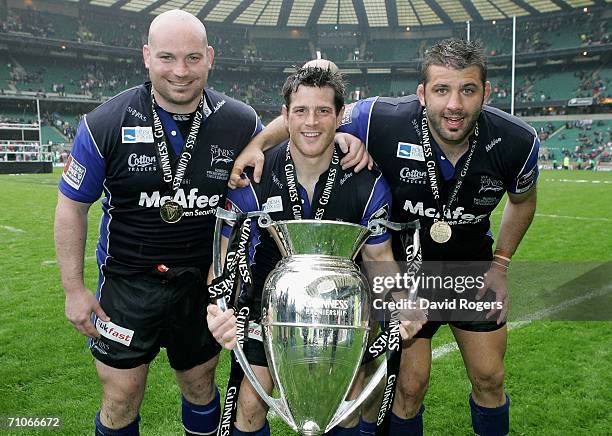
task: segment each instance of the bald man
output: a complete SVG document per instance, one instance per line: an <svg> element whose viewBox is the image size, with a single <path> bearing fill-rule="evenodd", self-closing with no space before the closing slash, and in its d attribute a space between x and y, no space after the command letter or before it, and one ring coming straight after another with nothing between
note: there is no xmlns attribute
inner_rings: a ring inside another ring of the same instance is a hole
<svg viewBox="0 0 612 436"><path fill-rule="evenodd" d="M320 68L325 70L329 70L333 73L338 73L339 69L335 63L329 60L323 59L315 59L305 63L301 68Z"/></svg>
<svg viewBox="0 0 612 436"><path fill-rule="evenodd" d="M151 22L147 43L143 48L144 63L149 71L150 82L124 91L85 116L80 124L69 159L60 182L55 224L56 249L65 295L65 314L77 331L86 336L103 389L101 408L95 417L96 435L139 435L139 410L144 394L149 365L164 346L182 394L182 421L186 434L215 434L220 415L219 394L213 381L220 348L209 332L205 316L208 298L205 292L205 279L211 260L215 207L224 204L224 192L233 161L250 139L261 130L261 122L252 108L206 87L215 52L208 44L205 27L195 16L174 9L160 15ZM95 297L85 286L83 276L88 210L103 193L100 235L96 250L99 278Z"/></svg>

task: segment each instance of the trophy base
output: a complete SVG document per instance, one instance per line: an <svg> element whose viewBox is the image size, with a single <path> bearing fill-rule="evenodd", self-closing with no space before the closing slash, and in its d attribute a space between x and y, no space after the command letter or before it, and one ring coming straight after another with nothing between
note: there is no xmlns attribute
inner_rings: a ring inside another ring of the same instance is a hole
<svg viewBox="0 0 612 436"><path fill-rule="evenodd" d="M301 434L305 436L318 436L322 434L323 434L323 432L320 428L315 422L311 421L306 421L300 431Z"/></svg>

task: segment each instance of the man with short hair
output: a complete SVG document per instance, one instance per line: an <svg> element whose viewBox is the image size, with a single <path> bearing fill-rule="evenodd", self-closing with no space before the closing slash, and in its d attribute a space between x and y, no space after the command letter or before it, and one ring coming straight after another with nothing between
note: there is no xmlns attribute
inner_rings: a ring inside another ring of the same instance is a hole
<svg viewBox="0 0 612 436"><path fill-rule="evenodd" d="M55 225L56 249L66 296L65 314L79 332L89 337L89 345L103 389L102 404L95 420L96 435L137 435L139 431L139 410L144 394L148 369L161 347L165 347L182 394L182 419L186 434L215 434L220 414L219 393L213 380L220 348L208 330L204 314L208 298L205 291L206 278L212 255L212 240L216 206L221 205L232 162L244 146L261 128L261 122L252 108L206 87L215 52L208 44L205 27L195 16L177 9L159 14L152 22L142 54L152 82L122 92L84 117L60 182ZM86 287L82 276L88 211L103 191L102 216L97 253L99 276L97 298Z"/></svg>
<svg viewBox="0 0 612 436"><path fill-rule="evenodd" d="M355 135L363 141L389 183L393 193L392 220L403 222L420 219L423 261L479 261L490 262L483 287L472 298L490 298L503 308L482 312L482 319L449 323L461 351L472 388L469 400L474 432L482 436L506 435L509 431L509 399L504 390L504 357L507 339L506 316L508 308L507 273L511 259L534 216L536 204L537 161L539 142L535 130L519 119L495 108L484 105L490 93L490 84L486 79L486 62L479 43L450 38L434 45L425 54L422 69L422 78L415 95L399 98L374 97L359 101L346 108L340 130ZM419 435L423 433L423 399L428 385L431 363L431 338L443 322L430 322L404 347L390 434ZM507 191L508 201L503 212L495 251L492 250L493 239L489 217ZM277 139L278 122L274 121L248 147L253 148L265 144L269 135Z"/></svg>
<svg viewBox="0 0 612 436"><path fill-rule="evenodd" d="M378 170L355 173L341 169L339 163L340 149L333 143L336 130L342 118L344 99L344 83L340 74L330 68L309 67L300 69L286 80L283 89L285 103L282 116L290 139L267 151L261 182L228 192L228 208L242 212L265 210L273 220L314 219L338 220L367 226L372 217L385 218L391 205L391 192ZM248 329L261 332L261 295L265 279L282 256L268 232L259 232L253 224L252 245L254 252L251 256L254 296L251 303L251 318L257 322ZM267 406L245 377L240 388L234 435L239 436L247 434L261 436L270 434L266 418ZM219 343L230 349L236 344L236 319L232 310L222 313L217 306L209 305L208 320L211 331ZM268 369L261 334L252 334L246 351L247 357L259 379L269 393L274 386ZM380 235L372 235L361 250L363 261L394 261L389 236L384 230ZM422 327L422 321L403 321L399 331L406 340ZM332 434L344 435L358 434L357 422L353 421L350 427L338 427ZM289 181L296 178L299 198L292 199ZM229 229L225 228L222 242L223 252L227 249ZM252 171L248 171L248 176L252 178ZM331 186L331 193L325 188ZM296 208L300 212L296 218Z"/></svg>

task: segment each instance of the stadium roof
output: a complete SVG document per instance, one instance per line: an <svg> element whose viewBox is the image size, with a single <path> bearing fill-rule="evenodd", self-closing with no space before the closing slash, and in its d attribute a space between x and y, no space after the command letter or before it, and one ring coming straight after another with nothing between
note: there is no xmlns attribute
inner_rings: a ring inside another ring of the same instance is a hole
<svg viewBox="0 0 612 436"><path fill-rule="evenodd" d="M156 15L171 9L180 8L199 16L203 21L242 25L304 27L315 25L347 25L372 28L381 27L440 25L473 21L501 20L512 17L537 16L544 13L570 11L579 8L608 5L612 0L407 0L159 0L155 1L137 0L69 0L119 10Z"/></svg>

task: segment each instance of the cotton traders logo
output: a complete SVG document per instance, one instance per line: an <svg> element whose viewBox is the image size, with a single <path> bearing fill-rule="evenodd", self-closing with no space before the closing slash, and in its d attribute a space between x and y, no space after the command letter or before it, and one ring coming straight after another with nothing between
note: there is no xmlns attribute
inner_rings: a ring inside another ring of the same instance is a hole
<svg viewBox="0 0 612 436"><path fill-rule="evenodd" d="M411 169L407 167L403 167L400 171L399 175L402 182L413 184L425 184L427 175L426 171L420 171L417 169Z"/></svg>
<svg viewBox="0 0 612 436"><path fill-rule="evenodd" d="M211 166L217 163L225 163L229 164L229 163L233 162L234 151L232 150L222 148L218 145L213 144L211 147Z"/></svg>
<svg viewBox="0 0 612 436"><path fill-rule="evenodd" d="M500 180L492 178L488 176L481 176L481 183L480 188L478 193L480 194L488 192L499 192L504 190L503 182Z"/></svg>
<svg viewBox="0 0 612 436"><path fill-rule="evenodd" d="M135 152L129 155L128 160L129 172L140 172L157 171L157 161L156 156L152 156L142 155L138 156Z"/></svg>

